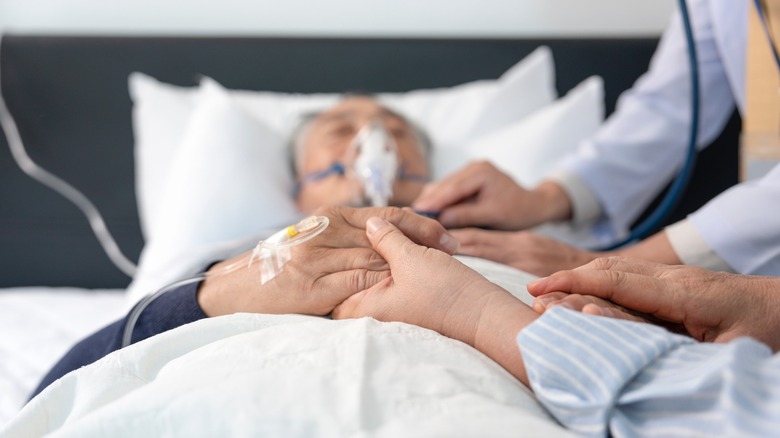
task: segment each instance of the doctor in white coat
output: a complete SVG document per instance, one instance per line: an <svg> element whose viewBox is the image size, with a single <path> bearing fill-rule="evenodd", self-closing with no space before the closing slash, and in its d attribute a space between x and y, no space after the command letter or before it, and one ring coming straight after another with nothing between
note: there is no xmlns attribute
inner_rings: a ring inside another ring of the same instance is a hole
<svg viewBox="0 0 780 438"><path fill-rule="evenodd" d="M631 224L681 167L686 153L691 116L691 86L688 52L681 15L678 9L663 35L648 70L634 86L620 97L616 111L593 137L582 144L577 153L567 159L541 185L529 190L517 186L511 179L487 163L473 163L450 177L427 187L413 205L415 209L441 212L440 221L447 227L484 226L506 230L519 230L554 221L569 221L576 226L590 226L598 239L615 241L626 235ZM776 168L759 181L743 183L728 190L682 221L635 245L613 252L669 264L685 263L715 270L732 271L745 274L780 275L780 168ZM735 105L744 115L745 95L745 65L748 13L752 3L747 0L689 0L688 5L698 54L701 96L699 148L706 146L721 132ZM582 251L528 232L503 232L468 229L452 233L461 240L462 252L492 259L541 275L583 264L604 253Z"/></svg>

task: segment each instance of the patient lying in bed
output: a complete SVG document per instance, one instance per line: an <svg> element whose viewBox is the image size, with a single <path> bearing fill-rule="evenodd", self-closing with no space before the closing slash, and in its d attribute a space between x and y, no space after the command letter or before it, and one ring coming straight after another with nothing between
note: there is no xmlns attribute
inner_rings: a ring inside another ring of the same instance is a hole
<svg viewBox="0 0 780 438"><path fill-rule="evenodd" d="M508 372L474 348L417 326L364 319L334 321L313 316L240 313L214 318L204 318L114 352L99 361L63 377L27 405L11 425L10 436L40 436L55 430L66 436L269 436L302 437L327 436L419 437L438 436L570 436L539 405L529 390ZM475 268L504 287L514 286L515 293L524 293L527 277L509 267L489 263ZM341 229L338 234L352 236L351 229ZM305 294L290 290L299 301ZM269 291L253 290L256 297Z"/></svg>
<svg viewBox="0 0 780 438"><path fill-rule="evenodd" d="M371 206L371 192L374 181L364 181L365 172L377 172L368 176L372 178L387 178L390 183L387 202L391 205L408 206L418 196L430 176L429 163L431 145L427 135L411 121L381 105L370 96L349 96L327 111L306 116L294 131L290 142L291 162L298 186L296 199L299 209L306 213L324 205ZM376 156L375 146L378 141L381 152L388 152L383 156Z"/></svg>
<svg viewBox="0 0 780 438"><path fill-rule="evenodd" d="M248 406L262 430L305 435L307 423L316 428L329 421L348 426L331 430L338 435L362 421L364 430L377 428L391 434L418 424L437 431L463 432L450 421L460 411L477 409L484 420L470 422L475 432L515 425L543 431L559 430L522 384L477 351L422 328L362 321L335 321L303 315L326 316L347 297L390 276L387 265L368 244L364 228L367 218L379 215L397 224L419 243L453 254L458 245L438 223L405 209L320 207L324 205L361 205L369 201L360 184L345 171L354 159L353 139L367 123L379 120L396 144L399 168L389 204L406 205L418 195L428 175L426 138L412 124L367 97L348 97L331 109L305 120L290 146L299 183L298 200L300 210L330 217L330 225L322 234L293 250L293 258L274 279L260 286L256 273L247 268L172 290L151 303L140 316L132 336L132 346L119 351L126 318L108 326L76 345L45 377L35 394L59 379L46 394L31 402L10 429L28 432L32 423L43 433L75 421L74 434L123 429L122 422L154 415L148 402L170 405L170 400L148 385L153 381L166 385L166 375L198 386L207 399L228 396L234 401L244 397L235 385L255 385L254 406L224 400L223 405L237 410ZM220 410L186 390L174 389L175 398L186 401L199 421L169 425L179 434L188 429L203 435L205 423L213 423ZM491 262L471 260L473 266L526 300L525 284L533 277ZM93 424L79 416L98 409L103 420ZM341 399L342 412L329 412L331 401L318 398L329 394L328 399ZM383 397L372 401L356 396L370 389ZM257 371L250 377L237 370L238 361ZM136 406L132 399L149 390L149 399ZM193 356L211 357L212 365L197 364ZM60 379L65 374L108 356L97 364ZM215 272L236 260L228 260L209 267ZM193 370L209 370L210 377L192 375ZM227 429L217 424L210 429L216 434ZM38 423L40 415L60 417ZM216 379L218 388L210 386L209 379ZM491 401L478 407L486 395ZM173 370L175 362L186 367ZM440 409L450 412L442 418ZM105 384L90 384L105 379ZM506 416L519 407L525 408Z"/></svg>
<svg viewBox="0 0 780 438"><path fill-rule="evenodd" d="M368 128L378 129L392 149L396 162L388 204L407 205L418 196L429 175L428 158L431 148L426 135L402 116L384 107L370 96L346 96L340 103L322 112L305 117L295 131L290 142L291 163L298 182L296 200L301 212L313 212L321 206L362 206L369 203L364 184L356 173L355 162L362 146L358 141ZM171 291L155 301L142 314L133 333L132 343L205 317L238 312L328 314L332 303L320 308L300 307L297 300L306 298L287 292L286 288L313 290L321 285L305 283L320 280L323 273L316 259L302 263L308 256L296 256L295 263L285 269L292 272L299 269L293 282L283 287L279 297L260 304L254 294L246 297L251 303L235 297L227 298L209 293L222 279L209 280L203 284L196 283ZM35 394L69 371L90 363L119 348L125 323L123 319L103 329L77 345L51 370L38 387ZM345 234L332 244L336 248L365 247L358 251L337 251L344 254L332 264L326 268L334 272L348 268L373 270L372 275L386 267L367 245L361 231L356 237L350 240ZM330 211L331 225L325 236L345 226L355 230L362 227L368 217L365 213ZM334 215L349 215L341 224ZM212 271L219 271L224 263L212 267ZM274 283L283 283L286 277L282 276ZM264 292L263 297L272 297L272 293ZM353 289L343 282L344 290Z"/></svg>

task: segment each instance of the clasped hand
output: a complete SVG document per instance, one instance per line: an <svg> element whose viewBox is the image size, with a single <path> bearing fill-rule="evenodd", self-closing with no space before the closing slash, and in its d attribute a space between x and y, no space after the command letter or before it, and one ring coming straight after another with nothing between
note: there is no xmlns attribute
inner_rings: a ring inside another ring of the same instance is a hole
<svg viewBox="0 0 780 438"><path fill-rule="evenodd" d="M568 219L571 214L571 206L568 197L561 187L551 182L544 182L532 190L528 190L520 186L509 176L487 161L481 161L472 163L440 181L428 184L412 205L416 210L439 212L439 221L448 228L457 228L471 226L487 227L506 230L517 230L531 227L550 221Z"/></svg>
<svg viewBox="0 0 780 438"><path fill-rule="evenodd" d="M294 313L314 315L332 315L334 319L356 318L370 316L383 321L399 321L431 329L474 346L490 355L515 373L522 369L517 348L512 347L514 337L521 328L536 317L535 313L508 292L452 257L459 244L438 222L420 216L407 209L387 208L369 208L357 209L335 207L320 210L315 213L330 218L330 226L315 238L293 248L292 258L277 276L261 285L256 270L244 267L226 275L210 277L200 286L198 300L205 313L212 316L241 312L270 313ZM235 259L216 265L211 269L218 270L227 264L237 263ZM239 263L249 256L245 254L239 257Z"/></svg>
<svg viewBox="0 0 780 438"><path fill-rule="evenodd" d="M198 302L206 315L215 316L241 312L268 313L275 314L294 313L314 315L327 315L339 304L354 293L367 289L390 276L389 268L384 259L373 250L366 236L365 225L369 217L378 216L394 224L420 244L452 254L458 247L457 241L437 222L398 208L361 208L330 207L317 210L314 214L328 217L331 223L322 233L313 239L291 248L292 256L279 274L265 284L261 284L257 266L240 268L226 275L211 276L199 287ZM211 272L218 272L226 266L238 263L246 265L250 257L248 253L218 264L211 268Z"/></svg>
<svg viewBox="0 0 780 438"><path fill-rule="evenodd" d="M666 265L619 257L599 258L574 270L559 272L528 285L529 292L537 297L533 308L540 313L553 306L560 305L591 314L645 322L658 322L669 328L677 327L699 341L712 342L727 342L739 336L750 336L767 344L776 352L780 347L780 278L738 275L681 265Z"/></svg>

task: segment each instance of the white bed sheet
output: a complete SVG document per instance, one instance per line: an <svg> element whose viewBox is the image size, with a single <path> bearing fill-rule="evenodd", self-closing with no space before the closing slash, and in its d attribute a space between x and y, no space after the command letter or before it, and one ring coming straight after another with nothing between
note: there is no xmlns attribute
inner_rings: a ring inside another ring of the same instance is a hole
<svg viewBox="0 0 780 438"><path fill-rule="evenodd" d="M97 362L72 373L53 384L16 416L4 432L10 436L39 436L54 432L59 436L87 437L118 436L377 436L558 436L570 436L537 402L530 391L496 363L469 346L425 329L400 323L381 323L371 319L336 321L299 315L238 314L203 320L174 329L111 354ZM479 259L459 256L461 260L528 303L531 299L524 286L534 277L508 267Z"/></svg>
<svg viewBox="0 0 780 438"><path fill-rule="evenodd" d="M534 399L533 394L502 368L471 347L419 327L366 320L333 321L297 315L258 315L242 314L199 321L155 337L115 353L56 382L17 415L19 409L42 376L74 342L127 312L127 296L120 290L90 290L67 288L27 288L0 290L0 330L7 335L0 340L2 406L0 429L12 436L42 435L55 431L64 436L153 436L164 430L173 435L205 436L242 434L284 436L338 436L514 436L519 432L529 436L569 436ZM531 275L486 260L461 256L457 257L528 304L532 299L525 289Z"/></svg>
<svg viewBox="0 0 780 438"><path fill-rule="evenodd" d="M74 343L101 327L119 318L126 310L126 298L122 289L95 289L36 287L0 289L0 429L18 412L44 375Z"/></svg>

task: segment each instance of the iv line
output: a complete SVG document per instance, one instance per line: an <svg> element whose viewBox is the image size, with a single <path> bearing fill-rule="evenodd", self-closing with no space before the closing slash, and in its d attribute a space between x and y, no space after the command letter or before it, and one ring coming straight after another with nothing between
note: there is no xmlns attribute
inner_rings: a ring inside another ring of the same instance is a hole
<svg viewBox="0 0 780 438"><path fill-rule="evenodd" d="M329 225L330 221L328 217L322 216L310 216L293 225L288 226L266 239L258 242L250 257L243 256L231 263L216 270L200 273L167 285L146 296L136 304L130 312L126 320L123 332L121 348L128 346L132 343L132 336L136 325L143 311L155 300L164 294L185 285L234 272L245 267L249 270L256 259L259 263L260 279L261 285L271 280L282 271L283 267L291 258L290 248L308 241L322 233Z"/></svg>
<svg viewBox="0 0 780 438"><path fill-rule="evenodd" d="M99 211L91 201L82 193L60 178L37 165L29 156L25 149L15 121L6 105L2 92L2 76L0 75L0 124L7 140L13 158L22 171L35 180L59 193L78 207L86 217L95 235L106 254L116 267L131 278L135 274L137 266L124 255L108 229ZM0 34L0 50L2 47L2 34ZM0 62L0 73L2 72L2 67Z"/></svg>

